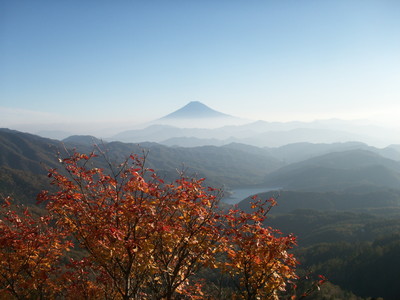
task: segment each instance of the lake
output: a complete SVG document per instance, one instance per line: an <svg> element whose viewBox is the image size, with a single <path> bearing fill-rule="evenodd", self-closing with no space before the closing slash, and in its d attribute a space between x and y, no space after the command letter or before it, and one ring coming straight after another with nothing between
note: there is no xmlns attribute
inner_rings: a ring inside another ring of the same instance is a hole
<svg viewBox="0 0 400 300"><path fill-rule="evenodd" d="M248 197L253 195L270 191L277 190L281 190L278 188L259 187L257 188L241 188L233 189L229 191L231 193L229 196L222 198L222 202L229 204L236 204Z"/></svg>

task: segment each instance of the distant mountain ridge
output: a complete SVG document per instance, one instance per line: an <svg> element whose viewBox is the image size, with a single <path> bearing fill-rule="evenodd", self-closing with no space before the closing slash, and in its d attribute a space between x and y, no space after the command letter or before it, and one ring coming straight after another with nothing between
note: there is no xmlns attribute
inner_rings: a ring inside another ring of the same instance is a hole
<svg viewBox="0 0 400 300"><path fill-rule="evenodd" d="M302 124L304 127L293 128L294 124L279 124L264 122L255 122L250 124L225 126L215 128L193 127L180 127L175 125L161 124L154 124L142 129L129 130L121 132L107 139L109 141L117 141L138 143L147 142L155 142L167 145L172 145L188 147L212 145L218 146L234 142L261 147L278 147L295 143L324 143L328 144L332 143L359 142L380 147L383 142L372 136L368 136L367 134L350 132L326 128L314 128L314 123Z"/></svg>
<svg viewBox="0 0 400 300"><path fill-rule="evenodd" d="M364 123L332 119L328 120L319 120L311 122L302 122L298 121L288 122L281 122L255 121L242 119L217 111L198 101L192 101L181 108L154 121L147 123L146 128L122 131L110 137L101 137L107 140L137 143L148 142L154 142L172 146L181 146L188 147L213 145L218 146L229 144L233 142L247 144L260 147L277 147L295 143L340 143L357 141L376 146L381 147L400 142L400 131L386 129Z"/></svg>
<svg viewBox="0 0 400 300"><path fill-rule="evenodd" d="M278 147L295 143L332 143L361 142L374 147L386 147L393 144L400 144L400 128L387 128L374 125L367 121L358 120L354 121L335 119L316 120L307 122L303 121L291 121L285 122L269 121L267 111L265 119L256 121L235 116L213 109L199 101L191 101L182 107L155 120L130 126L125 123L118 128L107 128L97 129L88 133L102 139L104 141L117 141L133 143L154 142L170 146L196 147L201 146L219 146L234 143L239 143L262 147ZM40 131L39 135L51 138L63 139L75 134L51 130ZM397 156L396 152L388 149L387 153ZM138 114L147 114L139 111Z"/></svg>

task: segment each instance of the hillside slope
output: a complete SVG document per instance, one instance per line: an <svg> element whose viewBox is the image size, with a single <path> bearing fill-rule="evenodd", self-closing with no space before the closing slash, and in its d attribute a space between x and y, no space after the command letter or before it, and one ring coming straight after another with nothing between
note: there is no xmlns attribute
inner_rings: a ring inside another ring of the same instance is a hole
<svg viewBox="0 0 400 300"><path fill-rule="evenodd" d="M334 191L358 188L364 186L395 188L400 188L400 162L385 158L375 153L364 150L352 150L350 151L336 152L316 157L300 162L291 164L267 175L264 182L268 186L278 186L285 189L295 190L324 191Z"/></svg>

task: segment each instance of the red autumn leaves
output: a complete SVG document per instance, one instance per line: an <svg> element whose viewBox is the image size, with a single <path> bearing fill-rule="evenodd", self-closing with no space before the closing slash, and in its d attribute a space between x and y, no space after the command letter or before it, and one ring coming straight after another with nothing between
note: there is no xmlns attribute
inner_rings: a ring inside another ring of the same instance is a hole
<svg viewBox="0 0 400 300"><path fill-rule="evenodd" d="M124 163L107 171L91 166L95 156L75 153L61 162L67 172L62 174L53 169L48 173L57 192L42 192L38 197L40 201L46 203L47 216L34 218L28 212L19 214L7 202L2 206L0 228L0 288L2 292L15 297L53 297L101 299L197 299L222 297L221 287L211 283L205 274L217 274L227 279L231 288L228 297L239 299L276 299L289 280L296 278L295 271L296 260L288 251L295 243L294 236L283 236L279 231L263 226L269 208L275 204L273 199L263 202L255 199L250 214L234 208L229 210L218 209L219 191L203 187L203 180L182 177L171 184L167 184L150 169L145 168L143 160L133 155ZM67 261L66 251L72 247L72 240L79 251L80 258Z"/></svg>

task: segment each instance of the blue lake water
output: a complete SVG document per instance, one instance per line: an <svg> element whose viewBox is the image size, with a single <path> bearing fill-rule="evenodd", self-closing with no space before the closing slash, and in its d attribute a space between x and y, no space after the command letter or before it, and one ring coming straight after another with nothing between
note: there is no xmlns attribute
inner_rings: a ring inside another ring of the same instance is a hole
<svg viewBox="0 0 400 300"><path fill-rule="evenodd" d="M232 194L226 197L222 198L222 201L229 204L236 204L243 200L244 199L250 196L257 194L274 190L279 190L279 188L270 188L266 187L262 188L243 188L233 189L229 191L233 193Z"/></svg>

